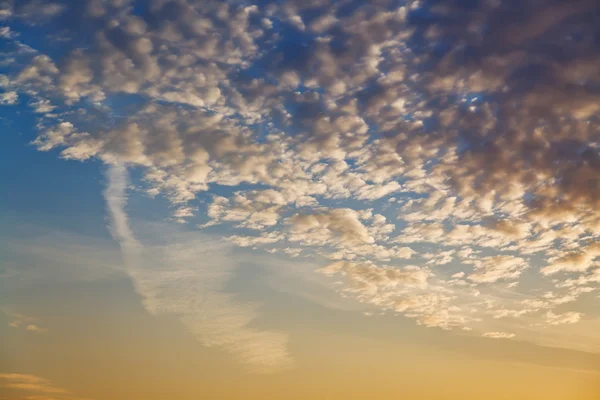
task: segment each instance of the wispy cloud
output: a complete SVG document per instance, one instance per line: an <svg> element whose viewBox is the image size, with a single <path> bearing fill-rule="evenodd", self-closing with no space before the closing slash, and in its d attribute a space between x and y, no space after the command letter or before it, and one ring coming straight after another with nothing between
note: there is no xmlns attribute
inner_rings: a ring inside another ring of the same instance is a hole
<svg viewBox="0 0 600 400"><path fill-rule="evenodd" d="M142 244L135 237L125 210L127 198L127 172L124 166L112 165L108 172L108 186L105 192L113 235L121 244L127 270L133 280L137 291L143 298L146 309L155 314L167 313L177 315L190 332L194 334L201 343L207 346L217 346L233 354L252 372L273 372L289 366L292 360L287 350L287 335L280 332L263 330L250 326L259 315L258 304L238 301L234 295L225 291L225 285L232 276L235 266L233 259L228 256L230 245L220 240L216 240L200 233L173 234L159 228L156 233L162 243Z"/></svg>
<svg viewBox="0 0 600 400"><path fill-rule="evenodd" d="M141 245L135 238L128 221L128 216L125 210L125 206L127 202L126 193L128 182L128 175L125 167L119 164L115 164L109 166L107 175L108 179L108 184L104 194L110 216L110 225L113 236L121 246L126 266L130 268L137 268L141 265L140 256Z"/></svg>
<svg viewBox="0 0 600 400"><path fill-rule="evenodd" d="M9 317L8 325L12 328L18 329L22 329L28 332L39 333L46 333L48 329L40 326L37 318L12 311L4 307L2 311Z"/></svg>
<svg viewBox="0 0 600 400"><path fill-rule="evenodd" d="M9 389L18 392L25 393L24 397L18 397L30 400L87 400L83 398L75 396L67 390L56 386L51 382L43 378L28 374L8 373L0 373L0 388Z"/></svg>

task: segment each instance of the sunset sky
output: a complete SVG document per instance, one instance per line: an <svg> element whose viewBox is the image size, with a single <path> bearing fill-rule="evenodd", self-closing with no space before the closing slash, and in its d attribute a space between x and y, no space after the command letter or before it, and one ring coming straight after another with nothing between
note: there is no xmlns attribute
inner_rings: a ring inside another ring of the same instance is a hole
<svg viewBox="0 0 600 400"><path fill-rule="evenodd" d="M219 399L596 400L600 398L600 4L595 0L257 0L0 0L0 319L0 400L176 400Z"/></svg>

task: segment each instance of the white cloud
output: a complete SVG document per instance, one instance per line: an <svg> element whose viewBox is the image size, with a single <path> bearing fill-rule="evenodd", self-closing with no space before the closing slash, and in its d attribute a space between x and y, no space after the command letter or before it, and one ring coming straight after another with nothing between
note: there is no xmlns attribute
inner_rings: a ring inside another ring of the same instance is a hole
<svg viewBox="0 0 600 400"><path fill-rule="evenodd" d="M2 311L10 318L8 323L9 327L17 329L21 329L25 331L39 334L46 333L48 329L40 326L37 318L19 313L14 311L10 309L4 308Z"/></svg>
<svg viewBox="0 0 600 400"><path fill-rule="evenodd" d="M145 307L153 314L176 314L189 331L196 336L201 343L207 346L217 346L231 352L253 372L273 372L289 366L292 361L287 349L287 335L283 332L262 330L249 326L258 317L257 304L238 301L233 294L224 291L224 286L232 275L233 261L223 243L198 234L179 235L170 240L161 232L157 232L167 244L142 245L135 237L125 211L127 180L126 169L118 164L108 169L109 181L105 196L111 216L111 227L114 235L121 245L128 272L134 281L136 289L143 298Z"/></svg>
<svg viewBox="0 0 600 400"><path fill-rule="evenodd" d="M437 327L445 329L451 329L458 326L464 327L474 319L463 312L459 307L450 305L456 297L436 285L429 282L434 275L429 269L412 266L397 268L366 263L361 264L339 261L318 270L323 274L331 276L339 274L348 281L348 288L342 291L362 302L375 305L385 310L401 313L410 318L415 318L419 324L429 327Z"/></svg>
<svg viewBox="0 0 600 400"><path fill-rule="evenodd" d="M278 2L265 6L249 6L236 2L205 1L200 8L193 1L156 2L142 19L126 1L112 2L91 1L84 7L67 7L64 2L35 0L1 8L0 19L20 18L31 25L66 16L82 23L64 26L65 36L86 35L86 48L78 48L79 41L65 42L65 51L50 57L20 42L18 32L3 27L0 33L7 45L0 103L11 105L24 98L39 118L39 136L31 142L41 151L58 151L62 158L82 161L93 158L110 165L108 199L113 231L131 265L140 265L145 249L133 235L124 209L125 167L140 168L143 190L153 196L161 194L169 200L174 220L183 223L205 215L201 228L221 229L232 244L296 256L301 254L316 262L339 261L353 289L360 285L387 295L367 300L387 310L400 310L426 326L463 327L474 318L516 316L544 319L544 313L598 287L597 246L600 230L598 167L598 138L597 48L585 40L574 49L568 38L599 29L580 17L599 7L588 0L567 12L554 4L542 13L527 12L514 24L497 25L495 2L467 14L452 4L436 12L453 14L450 25L441 17L420 30L407 7L357 2L347 14L330 2ZM390 285L375 285L357 271L369 271L372 278L405 270L407 260L418 269L435 273L435 286L390 295ZM491 315L477 296L494 296L499 289L509 291ZM433 54L430 47L419 47L426 31L426 44L451 37L447 54ZM289 29L300 44L291 52L282 51ZM463 65L452 61L467 48L473 49L471 62ZM549 61L547 47L565 50L562 59ZM532 289L559 289L553 298L538 296ZM213 195L209 204L195 202L203 191ZM540 279L522 286L526 270ZM519 11L516 4L502 4L507 15ZM539 69L525 86L533 65ZM481 26L498 27L472 33ZM547 29L550 20L558 29Z"/></svg>
<svg viewBox="0 0 600 400"><path fill-rule="evenodd" d="M578 251L572 252L554 257L550 260L550 265L542 268L541 272L545 275L551 275L562 271L569 272L583 272L592 267L592 263L596 257L600 256L600 243L596 243L585 247L581 247Z"/></svg>
<svg viewBox="0 0 600 400"><path fill-rule="evenodd" d="M468 276L468 279L476 283L493 283L500 280L511 280L519 277L523 269L528 268L528 263L523 258L511 256L498 256L494 257L487 257L476 260L468 261L475 266L475 271Z"/></svg>
<svg viewBox="0 0 600 400"><path fill-rule="evenodd" d="M18 392L21 397L23 393L26 399L57 400L87 400L74 395L67 390L57 386L45 379L30 374L10 373L0 373L0 388Z"/></svg>
<svg viewBox="0 0 600 400"><path fill-rule="evenodd" d="M512 338L516 336L514 333L500 332L487 332L482 335L485 337L496 339L508 339Z"/></svg>
<svg viewBox="0 0 600 400"><path fill-rule="evenodd" d="M560 314L556 314L549 310L546 314L546 322L551 325L569 324L573 324L579 322L583 314L578 312L567 312Z"/></svg>
<svg viewBox="0 0 600 400"><path fill-rule="evenodd" d="M361 223L358 213L351 209L332 209L321 213L313 214L298 214L293 216L288 219L291 229L290 241L311 245L318 245L329 244L349 247L366 244L373 244L375 240L366 227Z"/></svg>
<svg viewBox="0 0 600 400"><path fill-rule="evenodd" d="M18 103L19 97L17 92L13 91L8 91L10 92L4 92L0 94L0 105L14 105Z"/></svg>
<svg viewBox="0 0 600 400"><path fill-rule="evenodd" d="M25 327L25 329L28 331L38 333L43 333L47 332L47 330L46 328L42 328L39 326L35 324L30 324Z"/></svg>

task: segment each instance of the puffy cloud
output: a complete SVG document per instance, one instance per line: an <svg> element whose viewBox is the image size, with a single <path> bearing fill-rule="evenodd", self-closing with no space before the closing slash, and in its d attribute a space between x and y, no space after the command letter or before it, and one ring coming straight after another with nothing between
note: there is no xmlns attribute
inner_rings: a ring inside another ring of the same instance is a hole
<svg viewBox="0 0 600 400"><path fill-rule="evenodd" d="M585 287L585 285L590 285L596 283L600 283L600 268L596 268L588 274L582 274L574 279L567 279L556 285L559 287L569 287L567 288L576 287Z"/></svg>
<svg viewBox="0 0 600 400"><path fill-rule="evenodd" d="M450 100L439 109L447 140L461 139L464 143L458 168L446 171L452 176L455 186L463 196L495 192L505 197L524 185L533 197L529 205L532 217L551 218L561 213L574 214L579 207L595 209L597 205L595 184L592 176L595 165L596 152L590 145L597 135L597 124L592 117L598 112L593 63L598 60L598 48L589 39L574 45L572 38L576 31L588 38L593 38L598 26L584 16L597 10L597 3L587 0L573 2L559 1L541 11L535 1L491 3L483 3L470 7L453 1L434 12L439 15L454 16L448 19L415 21L430 37L420 36L424 40L447 43L451 46L440 55L429 54L432 69L421 75L428 95L447 96L457 89L464 96L459 104ZM521 16L518 21L506 24L517 12ZM541 180L545 185L532 185L532 179Z"/></svg>
<svg viewBox="0 0 600 400"><path fill-rule="evenodd" d="M57 146L65 145L69 139L75 133L73 124L68 122L64 122L57 125L53 130L47 130L44 134L39 136L33 143L41 151L47 151Z"/></svg>
<svg viewBox="0 0 600 400"><path fill-rule="evenodd" d="M475 271L468 276L468 279L476 283L493 283L500 280L511 280L519 277L523 269L527 268L528 266L527 262L522 258L510 256L498 256L494 257L486 257L471 261L475 267Z"/></svg>
<svg viewBox="0 0 600 400"><path fill-rule="evenodd" d="M5 92L0 94L0 105L13 105L18 103L19 97L17 92L13 91L8 91L10 92Z"/></svg>
<svg viewBox="0 0 600 400"><path fill-rule="evenodd" d="M319 270L322 274L329 275L340 274L346 277L354 283L362 291L373 293L380 289L394 288L398 286L417 287L424 288L431 273L426 269L415 267L406 267L402 269L377 267L371 264L358 264L347 262L335 262Z"/></svg>
<svg viewBox="0 0 600 400"><path fill-rule="evenodd" d="M291 231L290 240L294 242L300 242L311 245L319 245L330 244L345 247L357 246L367 244L374 244L375 240L366 227L360 220L357 212L351 209L332 209L321 213L315 214L298 214L289 218L288 222L291 226Z"/></svg>
<svg viewBox="0 0 600 400"><path fill-rule="evenodd" d="M411 266L400 268L378 265L371 263L359 263L339 261L328 265L318 271L331 276L339 274L348 281L349 287L343 291L363 302L375 305L386 310L401 313L410 318L415 318L419 324L429 327L437 327L445 329L451 329L458 326L464 327L475 318L464 314L460 308L451 304L455 297L435 286L430 286L429 281L433 274L426 268Z"/></svg>
<svg viewBox="0 0 600 400"><path fill-rule="evenodd" d="M551 275L562 271L569 272L582 272L587 270L592 267L592 263L597 256L600 256L600 243L596 243L582 248L576 252L574 252L554 257L550 261L550 265L542 268L541 272L545 275Z"/></svg>
<svg viewBox="0 0 600 400"><path fill-rule="evenodd" d="M225 221L230 221L239 222L239 226L255 229L262 229L266 226L276 225L280 218L280 214L284 205L288 204L288 200L281 193L271 189L259 191L250 191L243 193L238 193L230 200L223 197L215 197L212 204L209 206L208 215L213 219L208 223L211 225Z"/></svg>
<svg viewBox="0 0 600 400"><path fill-rule="evenodd" d="M274 233L270 233L260 236L255 236L257 237L234 235L227 238L227 239L239 246L244 247L250 247L259 245L263 245L275 243L283 239L282 235Z"/></svg>
<svg viewBox="0 0 600 400"><path fill-rule="evenodd" d="M581 318L582 313L574 312L567 312L560 314L555 314L551 311L548 311L546 315L546 322L551 325L570 324L578 323Z"/></svg>

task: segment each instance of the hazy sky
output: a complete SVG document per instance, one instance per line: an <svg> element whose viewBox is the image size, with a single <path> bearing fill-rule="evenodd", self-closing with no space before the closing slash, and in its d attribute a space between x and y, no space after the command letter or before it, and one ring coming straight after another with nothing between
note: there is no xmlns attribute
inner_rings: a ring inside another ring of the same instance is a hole
<svg viewBox="0 0 600 400"><path fill-rule="evenodd" d="M600 397L600 9L597 0L370 0L197 1L193 0L0 0L0 368L0 400L385 399L490 399L596 400Z"/></svg>

